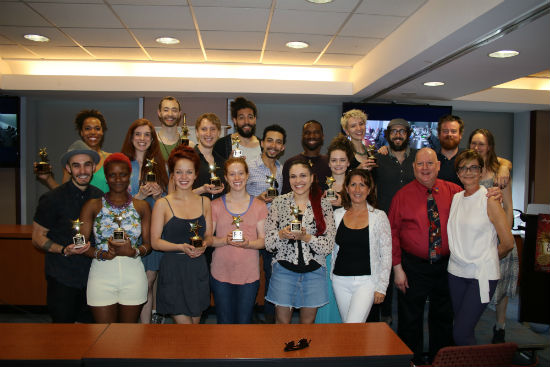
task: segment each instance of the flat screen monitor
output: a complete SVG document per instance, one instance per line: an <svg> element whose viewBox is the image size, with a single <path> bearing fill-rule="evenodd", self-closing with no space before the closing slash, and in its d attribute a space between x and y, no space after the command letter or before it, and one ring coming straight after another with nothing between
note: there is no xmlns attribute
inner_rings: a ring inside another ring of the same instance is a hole
<svg viewBox="0 0 550 367"><path fill-rule="evenodd" d="M19 139L20 137L19 124L20 106L19 97L5 96L0 96L0 167L19 167L20 145Z"/></svg>

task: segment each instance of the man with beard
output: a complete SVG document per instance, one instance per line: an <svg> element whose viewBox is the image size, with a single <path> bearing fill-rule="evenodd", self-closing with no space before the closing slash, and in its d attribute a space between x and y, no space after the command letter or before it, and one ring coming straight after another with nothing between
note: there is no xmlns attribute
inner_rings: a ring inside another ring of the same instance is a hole
<svg viewBox="0 0 550 367"><path fill-rule="evenodd" d="M162 125L160 131L158 131L157 135L159 139L161 152L166 162L172 150L180 144L180 135L178 129L178 125L182 118L181 106L178 100L175 97L167 96L162 98L159 104L157 114ZM190 146L194 145L190 140Z"/></svg>
<svg viewBox="0 0 550 367"><path fill-rule="evenodd" d="M236 131L235 133L227 135L217 141L212 149L226 160L231 156L231 151L237 147L233 145L233 139L239 137L239 148L248 162L251 162L261 155L259 139L255 136L257 113L256 105L251 101L243 97L237 97L231 104L231 115Z"/></svg>
<svg viewBox="0 0 550 367"><path fill-rule="evenodd" d="M54 323L92 322L91 314L88 308L86 300L86 288L91 259L83 254L91 247L88 241L82 248L75 248L72 237L77 233L73 228L73 222L79 219L81 207L87 200L101 197L103 192L90 184L96 165L100 159L99 154L91 149L81 140L77 140L68 149L61 159L62 164L70 175L70 180L41 196L36 210L32 227L32 242L34 246L45 252L45 269L47 284L47 300L48 310Z"/></svg>
<svg viewBox="0 0 550 367"><path fill-rule="evenodd" d="M305 150L301 153L288 159L283 166L283 179L282 194L288 193L291 190L289 182L289 169L292 162L296 160L307 160L312 167L318 181L318 182L322 189L326 189L326 177L330 177L332 174L328 164L328 156L320 154L321 148L324 142L324 136L322 124L315 120L309 120L303 125L302 134L302 146Z"/></svg>
<svg viewBox="0 0 550 367"><path fill-rule="evenodd" d="M282 182L282 168L278 159L284 151L286 140L286 130L280 126L275 124L265 128L263 132L263 136L261 141L262 155L248 163L249 171L249 178L247 182L247 192L252 196L257 197L266 202L269 207L273 197L266 196L270 184L266 182L267 176L273 175L275 178L274 186L280 195L281 189L280 185ZM265 293L267 293L271 273L273 254L263 249L259 251L263 261L263 266L265 278ZM273 304L264 300L264 315L266 323L274 323L275 319L275 308Z"/></svg>

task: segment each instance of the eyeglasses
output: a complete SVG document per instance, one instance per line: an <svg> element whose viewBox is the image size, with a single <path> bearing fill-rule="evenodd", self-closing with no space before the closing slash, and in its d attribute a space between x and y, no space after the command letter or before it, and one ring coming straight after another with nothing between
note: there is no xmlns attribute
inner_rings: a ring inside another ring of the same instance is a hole
<svg viewBox="0 0 550 367"><path fill-rule="evenodd" d="M293 341L291 341L285 344L284 352L299 350L309 347L311 340L308 341L306 338L301 338L297 343L297 344Z"/></svg>
<svg viewBox="0 0 550 367"><path fill-rule="evenodd" d="M403 129L391 129L390 131L390 135L397 135L397 134L401 135L405 135L407 134L407 130Z"/></svg>
<svg viewBox="0 0 550 367"><path fill-rule="evenodd" d="M458 167L457 172L461 174L468 172L475 173L480 173L482 169L482 167L477 165L471 165L473 166L466 166Z"/></svg>

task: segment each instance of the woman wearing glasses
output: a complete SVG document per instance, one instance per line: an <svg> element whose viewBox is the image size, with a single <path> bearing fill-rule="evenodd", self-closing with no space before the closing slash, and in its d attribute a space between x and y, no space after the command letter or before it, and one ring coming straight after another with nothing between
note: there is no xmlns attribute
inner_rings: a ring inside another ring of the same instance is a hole
<svg viewBox="0 0 550 367"><path fill-rule="evenodd" d="M451 252L448 268L449 285L454 315L453 337L457 345L475 345L475 340L474 328L494 293L500 276L499 265L499 258L503 258L513 247L514 242L505 213L499 201L493 197L486 197L487 189L480 184L484 163L483 158L475 150L466 150L459 154L455 161L455 168L458 176L464 186L464 190L453 197L447 228L450 252Z"/></svg>

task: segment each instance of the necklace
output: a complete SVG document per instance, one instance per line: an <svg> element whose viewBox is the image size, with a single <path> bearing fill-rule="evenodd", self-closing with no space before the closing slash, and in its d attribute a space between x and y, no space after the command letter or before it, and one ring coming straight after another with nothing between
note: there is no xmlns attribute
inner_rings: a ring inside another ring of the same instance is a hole
<svg viewBox="0 0 550 367"><path fill-rule="evenodd" d="M353 148L356 154L362 156L364 156L368 154L368 152L366 148L362 143L361 146L363 151L361 152L359 152L355 150L355 147Z"/></svg>
<svg viewBox="0 0 550 367"><path fill-rule="evenodd" d="M113 209L117 209L121 210L126 208L131 204L132 200L132 196L128 194L127 195L127 201L121 205L117 205L112 202L109 198L108 193L104 194L104 196L105 201L109 204L109 206L113 208Z"/></svg>

